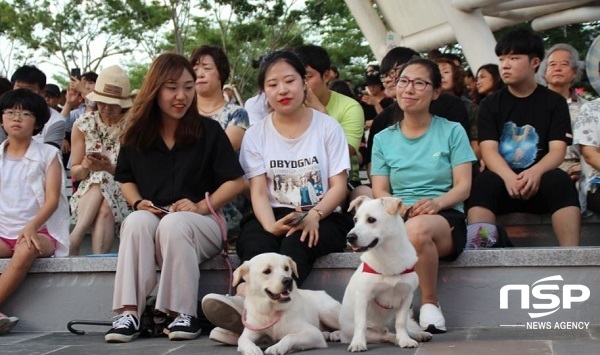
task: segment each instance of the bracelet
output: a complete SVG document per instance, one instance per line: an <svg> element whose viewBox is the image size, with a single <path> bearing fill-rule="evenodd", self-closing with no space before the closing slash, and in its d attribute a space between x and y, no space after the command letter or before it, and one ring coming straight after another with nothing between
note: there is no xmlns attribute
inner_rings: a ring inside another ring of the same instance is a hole
<svg viewBox="0 0 600 355"><path fill-rule="evenodd" d="M144 200L142 199L138 199L140 200L135 201L133 205L132 204L133 210L137 211L139 209L137 208L139 204Z"/></svg>
<svg viewBox="0 0 600 355"><path fill-rule="evenodd" d="M310 210L313 210L318 214L319 218L320 221L322 219L324 214L323 211L315 207Z"/></svg>

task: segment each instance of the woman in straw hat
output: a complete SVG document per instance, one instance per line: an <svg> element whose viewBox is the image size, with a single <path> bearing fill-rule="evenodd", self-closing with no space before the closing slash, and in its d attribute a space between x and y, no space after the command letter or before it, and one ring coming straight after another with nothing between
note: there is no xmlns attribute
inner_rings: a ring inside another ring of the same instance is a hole
<svg viewBox="0 0 600 355"><path fill-rule="evenodd" d="M225 133L216 121L203 117L198 113L194 88L196 76L191 65L185 57L171 52L158 56L151 66L134 104L128 113L126 125L121 137L122 144L116 168L115 179L120 182L123 194L134 210L123 223L120 233L120 245L113 300L113 310L119 314L105 337L106 342L129 342L140 334L140 317L146 305L146 298L157 284L156 263L162 269L158 284L155 308L176 318L165 330L171 340L195 339L201 332L197 315L198 284L200 275L198 265L218 254L222 247L222 220L215 212L243 190L243 171Z"/></svg>
<svg viewBox="0 0 600 355"><path fill-rule="evenodd" d="M72 145L72 160L71 175L75 180L82 181L70 201L72 222L76 223L70 237L70 255L78 255L83 238L92 226L92 253L96 254L107 253L111 248L116 230L128 213L129 209L114 178L115 169L120 146L119 138L124 122L124 112L133 105L130 96L130 79L120 66L114 65L103 70L98 77L95 88L86 98L97 103L98 110L84 114L74 124L71 137Z"/></svg>

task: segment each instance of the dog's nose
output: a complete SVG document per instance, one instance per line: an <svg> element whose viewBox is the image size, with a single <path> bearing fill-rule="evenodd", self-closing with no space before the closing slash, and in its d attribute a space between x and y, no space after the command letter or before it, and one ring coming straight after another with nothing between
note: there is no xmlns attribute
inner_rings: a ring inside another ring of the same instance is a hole
<svg viewBox="0 0 600 355"><path fill-rule="evenodd" d="M346 238L348 243L354 244L357 241L358 237L355 233L349 233Z"/></svg>
<svg viewBox="0 0 600 355"><path fill-rule="evenodd" d="M282 283L286 289L291 289L293 284L293 279L290 277L286 277L282 279Z"/></svg>

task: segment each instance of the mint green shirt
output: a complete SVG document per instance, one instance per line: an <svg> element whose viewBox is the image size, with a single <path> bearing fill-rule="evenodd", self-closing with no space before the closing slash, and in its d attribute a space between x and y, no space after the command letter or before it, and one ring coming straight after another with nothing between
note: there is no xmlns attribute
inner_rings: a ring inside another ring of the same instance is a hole
<svg viewBox="0 0 600 355"><path fill-rule="evenodd" d="M427 131L421 136L417 138L406 138L397 124L382 131L375 136L373 146L371 175L389 176L391 188L391 194L402 199L404 204L411 205L423 198L436 198L448 192L453 186L452 168L463 163L474 162L476 158L473 152L464 128L459 124L434 115ZM452 207L459 211L463 212L463 202Z"/></svg>

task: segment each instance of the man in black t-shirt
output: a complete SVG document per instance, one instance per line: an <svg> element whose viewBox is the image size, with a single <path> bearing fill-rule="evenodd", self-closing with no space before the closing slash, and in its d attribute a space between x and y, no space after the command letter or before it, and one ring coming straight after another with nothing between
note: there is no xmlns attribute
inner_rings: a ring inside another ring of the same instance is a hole
<svg viewBox="0 0 600 355"><path fill-rule="evenodd" d="M551 213L553 227L561 246L574 246L579 244L580 224L580 211L577 192L568 175L558 167L563 160L567 144L572 140L568 106L560 95L536 83L535 74L544 55L543 40L528 29L518 29L507 34L498 42L495 49L500 61L500 73L506 87L488 96L480 105L478 121L478 137L482 154L487 170L478 175L473 183L468 212L469 223L480 222L495 223L495 215L513 212Z"/></svg>

